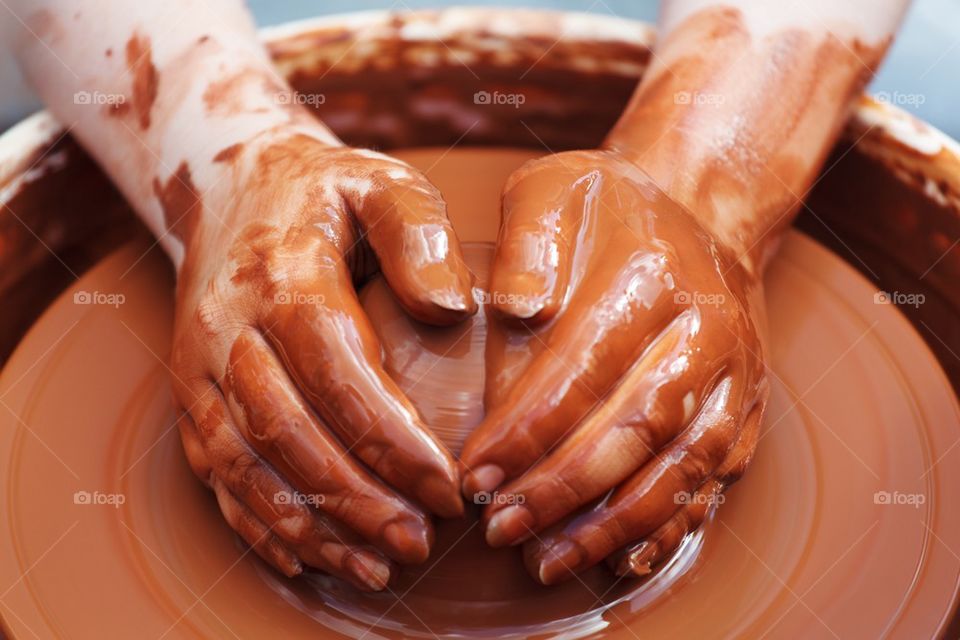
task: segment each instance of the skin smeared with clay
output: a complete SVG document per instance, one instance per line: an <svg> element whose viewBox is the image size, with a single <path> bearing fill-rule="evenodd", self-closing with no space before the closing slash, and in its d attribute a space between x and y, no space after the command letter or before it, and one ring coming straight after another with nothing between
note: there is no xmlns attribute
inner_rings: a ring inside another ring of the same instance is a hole
<svg viewBox="0 0 960 640"><path fill-rule="evenodd" d="M883 23L854 28L842 9L820 12L835 29L784 9L753 2L717 3L666 4L667 31L653 63L625 113L599 150L563 153L530 162L510 177L503 193L503 220L492 276L492 301L500 321L490 323L487 351L487 417L466 441L462 457L465 495L497 490L501 498L485 507L486 539L494 547L523 543L528 570L542 583L553 584L606 559L621 574L645 575L703 521L715 496L742 475L753 454L768 393L764 360L763 269L830 148L851 104L880 60L905 3L886 3Z"/></svg>
<svg viewBox="0 0 960 640"><path fill-rule="evenodd" d="M485 511L488 543L498 546L529 540L531 572L547 585L582 563L580 547L598 542L594 564L616 550L616 539L603 530L652 531L676 512L675 496L696 491L733 452L750 456L733 445L740 439L755 439L766 396L757 287L729 249L718 243L694 216L670 198L642 171L615 152L601 150L553 155L526 165L507 183L504 199L505 215L493 276L493 304L510 319L492 325L487 354L487 418L468 440L463 455L469 492L497 490L506 497ZM555 213L560 234L556 265L567 269L558 299L570 298L569 308L541 307L541 327L531 338L508 323L530 317L527 296L511 281L528 277L531 271L521 266L524 250L509 240L523 237L519 226L543 219L537 207L519 208L530 201ZM604 506L572 523L569 544L557 533L559 552L541 559L538 543L550 539L542 532L613 489Z"/></svg>
<svg viewBox="0 0 960 640"><path fill-rule="evenodd" d="M290 576L311 565L371 590L383 589L399 563L423 562L433 542L429 513L451 518L463 512L459 493L496 490L525 500L498 500L484 510L487 542L496 546L524 543L528 567L546 585L607 559L620 573L643 574L669 554L709 513L702 506L742 474L753 452L766 399L761 277L764 266L830 145L849 104L878 62L904 3L870 4L871 22L857 22L861 7L808 4L831 25L760 3L669 2L658 58L603 148L555 155L523 166L505 185L503 225L491 282L485 421L464 445L461 484L457 465L384 369L381 345L356 296L356 286L378 270L411 317L440 326L456 323L476 311L470 278L438 191L408 165L377 153L347 148L299 104L269 64L244 10L229 0L135 5L121 12L104 0L73 2L17 2L28 26L16 45L28 79L114 179L171 257L179 273L172 373L181 416L178 424L190 465L215 493L225 518L259 555ZM105 39L92 48L82 34L95 32Z"/></svg>
<svg viewBox="0 0 960 640"><path fill-rule="evenodd" d="M348 148L292 98L290 87L272 70L242 4L225 0L117 6L104 0L19 2L18 10L44 29L23 32L16 46L25 74L63 122L77 122L73 132L111 175L169 254L178 270L175 334L171 365L182 440L191 468L213 490L227 522L264 559L291 577L309 566L337 575L366 590L382 590L399 564L424 562L434 541L430 513L452 518L463 513L456 462L383 369L380 344L357 299L355 286L379 270L409 314L424 322L447 326L476 312L471 280L438 190L405 163L375 152ZM90 48L87 34L96 32L103 39ZM74 101L77 90L92 98Z"/></svg>

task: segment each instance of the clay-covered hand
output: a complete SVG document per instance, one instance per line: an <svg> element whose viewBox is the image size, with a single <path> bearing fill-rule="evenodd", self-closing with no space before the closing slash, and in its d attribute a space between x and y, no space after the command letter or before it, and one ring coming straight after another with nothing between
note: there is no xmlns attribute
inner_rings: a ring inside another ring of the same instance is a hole
<svg viewBox="0 0 960 640"><path fill-rule="evenodd" d="M457 465L449 453L423 424L414 407L382 369L380 345L358 302L354 286L379 267L405 309L420 321L450 325L476 311L471 281L439 192L422 175L403 163L378 153L332 146L301 133L242 151L225 197L202 201L203 215L190 233L178 287L172 368L182 415L179 425L191 468L214 489L226 520L263 558L291 577L308 565L374 590L385 587L395 563L418 563L428 558L433 534L427 511L447 518L462 513Z"/></svg>
<svg viewBox="0 0 960 640"><path fill-rule="evenodd" d="M487 417L467 441L462 456L465 495L497 491L483 513L487 541L496 547L524 542L528 569L544 584L554 583L610 557L621 573L643 573L678 545L686 533L699 525L718 492L740 475L755 449L759 422L767 396L760 334L763 323L761 286L693 215L664 194L644 172L611 150L560 153L527 163L512 175L504 189L502 225L492 274L491 299L500 320L491 330L487 355Z"/></svg>

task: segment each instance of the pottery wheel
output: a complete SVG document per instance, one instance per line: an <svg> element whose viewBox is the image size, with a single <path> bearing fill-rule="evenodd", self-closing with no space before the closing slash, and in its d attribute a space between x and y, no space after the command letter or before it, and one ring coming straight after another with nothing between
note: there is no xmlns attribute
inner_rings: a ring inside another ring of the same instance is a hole
<svg viewBox="0 0 960 640"><path fill-rule="evenodd" d="M497 558L505 567L494 588L477 578L488 554L469 534L465 539L475 564L454 566L435 556L389 592L362 596L322 576L288 581L269 569L243 547L222 520L213 497L188 470L173 421L167 367L172 317L172 279L162 254L139 243L123 247L76 282L33 327L0 376L0 611L6 632L13 638L173 638L502 637L636 637L931 638L953 617L960 578L960 421L955 395L925 344L894 306L875 300L875 289L840 259L800 233L791 233L767 277L772 395L757 454L744 479L727 493L725 504L680 553L646 581L610 584L608 577L588 576L559 589L531 588L514 557ZM444 192L461 239L482 240L496 224L499 185L531 153L524 151L418 151L397 154L424 170ZM441 366L425 376L414 402L429 402L429 391L449 384ZM466 530L468 520L440 531L438 548L457 546L456 527ZM476 181L466 193L454 183L465 174ZM471 207L490 212L483 221L464 213Z"/></svg>

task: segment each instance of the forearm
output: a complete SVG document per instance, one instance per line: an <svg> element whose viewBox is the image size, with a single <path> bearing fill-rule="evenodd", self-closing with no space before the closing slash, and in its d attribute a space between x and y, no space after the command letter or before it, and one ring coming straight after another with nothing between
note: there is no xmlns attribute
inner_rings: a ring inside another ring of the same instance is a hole
<svg viewBox="0 0 960 640"><path fill-rule="evenodd" d="M674 198L685 205L753 270L761 270L782 231L790 224L846 118L850 108L880 62L908 2L904 0L838 2L815 0L792 5L758 0L667 0L661 20L662 38L651 67L606 143L636 161Z"/></svg>
<svg viewBox="0 0 960 640"><path fill-rule="evenodd" d="M242 157L245 145L278 132L303 131L337 145L336 138L300 106L291 104L288 86L273 70L248 15L240 0L169 0L165 2L121 2L117 0L16 0L11 7L22 22L12 47L26 77L51 110L96 159L115 182L179 267L184 249L199 218L225 219L215 204L227 200L216 193L228 186L227 176L252 159Z"/></svg>

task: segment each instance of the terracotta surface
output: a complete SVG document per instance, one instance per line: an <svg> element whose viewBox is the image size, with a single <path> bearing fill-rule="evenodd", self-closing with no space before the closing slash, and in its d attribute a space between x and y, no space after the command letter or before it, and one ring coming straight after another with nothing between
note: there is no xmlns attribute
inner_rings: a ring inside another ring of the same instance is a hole
<svg viewBox="0 0 960 640"><path fill-rule="evenodd" d="M0 550L1 614L12 637L350 637L550 635L614 637L854 637L932 637L955 607L960 562L948 546L960 538L958 449L953 447L960 418L952 391L928 349L892 305L874 303L874 289L841 260L795 232L773 265L767 279L773 368L771 401L755 461L718 513L674 558L647 580L618 582L602 567L560 587L540 588L527 577L514 550L487 550L472 519L442 523L433 557L419 569L406 571L386 594L368 595L320 576L288 581L246 552L224 523L211 496L188 470L173 423L165 360L170 341L171 279L165 261L153 253L120 278L145 247L128 244L81 279L36 324L0 376L0 442L4 528ZM456 443L473 421L482 387L482 322L426 336L420 347L388 358L387 367L443 439ZM499 185L529 152L453 151L439 159L436 150L398 154L427 173L446 196L468 260L480 278L496 222ZM373 317L394 317L384 292L370 287L363 296ZM103 304L79 304L93 292L125 298L96 296ZM438 359L467 330L470 338ZM455 184L466 175L473 181L468 190Z"/></svg>
<svg viewBox="0 0 960 640"><path fill-rule="evenodd" d="M303 94L324 94L318 113L344 142L385 149L424 145L476 144L513 145L557 151L598 146L622 111L638 79L646 70L655 33L650 25L605 15L508 8L455 8L438 11L371 12L315 18L264 29L261 33L280 72ZM902 306L960 390L960 332L954 331L960 312L960 247L952 242L960 232L960 144L894 106L862 98L797 221L802 229L832 248L884 290L924 293L928 303L918 307ZM42 111L0 136L0 228L4 249L0 254L3 278L0 296L12 309L2 315L2 360L43 308L78 274L141 227L124 202L49 113ZM523 105L480 105L473 95L478 91L524 94Z"/></svg>

